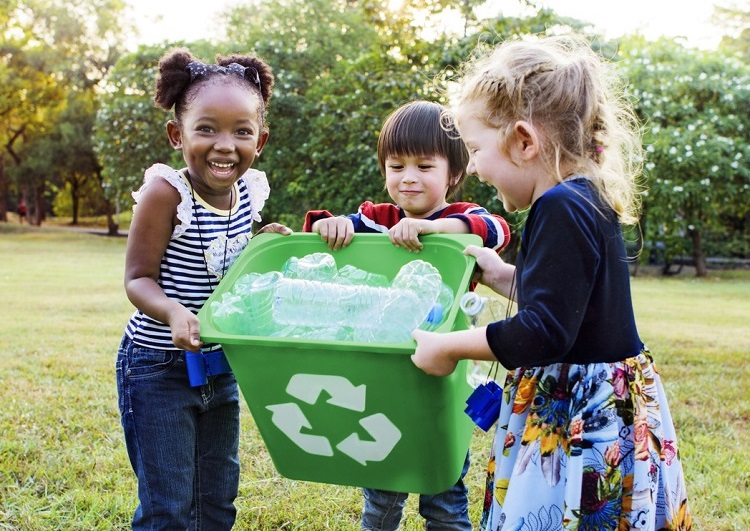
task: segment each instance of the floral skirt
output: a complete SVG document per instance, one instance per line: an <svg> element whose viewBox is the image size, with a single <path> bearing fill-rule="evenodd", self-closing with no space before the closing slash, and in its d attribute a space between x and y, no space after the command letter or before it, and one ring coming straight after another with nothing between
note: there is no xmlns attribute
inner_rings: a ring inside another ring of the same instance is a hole
<svg viewBox="0 0 750 531"><path fill-rule="evenodd" d="M674 427L660 379L651 357L645 352L621 362L578 365L560 363L544 367L522 368L508 373L488 471L484 510L480 527L485 531L517 530L689 530L692 524Z"/></svg>

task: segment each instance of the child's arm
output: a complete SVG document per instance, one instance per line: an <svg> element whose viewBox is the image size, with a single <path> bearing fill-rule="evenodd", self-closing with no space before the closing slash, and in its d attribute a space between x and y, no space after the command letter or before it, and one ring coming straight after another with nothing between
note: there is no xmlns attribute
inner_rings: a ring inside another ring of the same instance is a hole
<svg viewBox="0 0 750 531"><path fill-rule="evenodd" d="M512 289L513 279L515 272L515 265L504 262L495 251L487 247L481 247L470 245L464 251L464 253L475 257L479 271L477 276L473 280L481 283L489 287L496 292L510 300L515 300L515 292L511 293Z"/></svg>
<svg viewBox="0 0 750 531"><path fill-rule="evenodd" d="M355 232L353 222L347 217L334 217L331 213L326 210L312 210L307 212L304 220L303 227L303 232L315 232L321 235L321 239L327 243L329 249L333 250L337 250L350 244L353 238Z"/></svg>
<svg viewBox="0 0 750 531"><path fill-rule="evenodd" d="M427 332L419 329L413 330L412 337L418 342L415 352L411 357L414 364L428 374L439 376L444 376L450 374L455 370L457 363L463 359L497 361L489 346L486 337L486 326L457 332L443 333Z"/></svg>
<svg viewBox="0 0 750 531"><path fill-rule="evenodd" d="M391 241L395 244L415 252L421 250L422 246L418 239L419 235L434 233L471 233L482 237L483 245L499 253L510 242L510 229L507 223L501 216L492 214L482 207L473 203L457 202L448 205L443 211L440 218L431 219L406 218L402 219L389 230Z"/></svg>
<svg viewBox="0 0 750 531"><path fill-rule="evenodd" d="M273 222L263 226L256 231L256 234L269 233L276 233L284 235L292 234L293 231L288 227L282 224Z"/></svg>
<svg viewBox="0 0 750 531"><path fill-rule="evenodd" d="M441 218L432 220L415 218L403 218L388 231L391 242L395 245L406 249L413 252L418 252L423 248L423 244L418 240L420 235L436 233L469 233L469 228L466 223L457 218Z"/></svg>
<svg viewBox="0 0 750 531"><path fill-rule="evenodd" d="M321 235L321 239L327 243L329 249L333 250L337 250L350 244L353 238L355 232L353 222L348 217L329 217L319 219L311 225L311 232L315 232Z"/></svg>
<svg viewBox="0 0 750 531"><path fill-rule="evenodd" d="M133 305L152 318L169 325L175 346L181 349L194 351L201 347L198 318L190 310L167 296L157 282L161 260L166 250L176 222L175 214L181 198L179 192L164 179L157 178L141 194L130 226L127 245L124 283L127 296Z"/></svg>

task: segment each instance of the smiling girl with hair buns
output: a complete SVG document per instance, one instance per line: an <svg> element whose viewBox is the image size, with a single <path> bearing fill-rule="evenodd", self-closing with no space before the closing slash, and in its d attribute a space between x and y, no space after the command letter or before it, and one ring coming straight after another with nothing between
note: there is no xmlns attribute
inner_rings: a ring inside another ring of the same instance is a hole
<svg viewBox="0 0 750 531"><path fill-rule="evenodd" d="M216 64L206 64L193 57L187 49L175 49L161 57L154 101L158 106L175 114L167 123L167 136L173 148L181 151L187 167L177 170L158 163L145 171L144 185L133 195L136 201L126 252L125 293L136 308L127 326L119 349L116 368L120 411L129 458L138 480L139 503L132 520L134 530L169 529L231 530L237 516L234 504L239 485L239 400L237 383L231 371L207 376L205 384L191 387L186 366L186 356L209 356L218 361L223 355L218 345L201 343L197 313L252 237L252 224L261 221L260 212L270 192L265 174L251 168L269 138L265 118L273 86L272 70L265 62L249 54L217 58ZM291 230L275 223L259 229L287 234Z"/></svg>

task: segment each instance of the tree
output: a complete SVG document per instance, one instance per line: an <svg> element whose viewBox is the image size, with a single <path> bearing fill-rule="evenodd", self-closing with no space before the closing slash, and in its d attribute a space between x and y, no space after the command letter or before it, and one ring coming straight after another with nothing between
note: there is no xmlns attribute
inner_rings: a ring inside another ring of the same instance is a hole
<svg viewBox="0 0 750 531"><path fill-rule="evenodd" d="M691 253L699 277L706 275L704 243L707 236L725 231L727 218L746 219L750 203L750 170L746 163L750 155L750 70L746 63L726 54L689 49L667 39L651 43L636 39L623 44L622 63L632 84L637 110L645 126L647 192L644 199L644 223L646 239L666 241L668 254Z"/></svg>
<svg viewBox="0 0 750 531"><path fill-rule="evenodd" d="M455 11L456 2L429 0L403 2L397 10L384 0L311 0L271 0L229 12L229 37L236 47L253 50L273 67L277 81L269 110L271 138L257 166L268 173L274 196L264 211L264 221L277 220L299 228L304 212L311 208L325 208L338 213L351 212L364 199L388 201L377 164L376 149L379 130L387 114L411 99L421 98L446 103L450 70L467 57L479 39L498 40L510 34L521 33L533 27L542 31L555 15L547 10L526 25L522 19L513 19L515 25L500 17L491 22L479 23L472 9L481 2L466 0ZM465 20L451 31L439 31L438 17L448 14ZM480 186L472 182L465 193L474 195ZM476 193L483 198L494 194ZM496 198L493 205L502 208Z"/></svg>
<svg viewBox="0 0 750 531"><path fill-rule="evenodd" d="M92 92L119 52L122 32L126 29L117 18L124 6L120 0L87 0L65 5L44 0L14 0L7 3L7 8L0 16L5 24L5 30L0 38L0 77L3 87L0 91L0 113L6 120L7 127L1 132L4 150L0 155L0 219L6 220L5 209L8 191L6 172L9 164L15 165L16 188L33 191L34 200L32 204L37 224L45 215L45 187L49 176L40 171L20 171L22 166L28 169L35 166L35 162L21 159L19 153L33 153L29 146L39 140L48 147L55 137L51 124L59 123L58 118L65 109L69 98L77 99L76 92ZM78 166L85 166L87 160L80 160ZM83 157L91 159L90 152Z"/></svg>
<svg viewBox="0 0 750 531"><path fill-rule="evenodd" d="M719 46L721 50L730 53L737 53L747 62L750 57L750 2L745 0L744 5L735 3L731 4L715 6L713 20L715 24L723 30L723 36Z"/></svg>
<svg viewBox="0 0 750 531"><path fill-rule="evenodd" d="M167 113L155 106L152 99L157 73L158 60L164 51L164 47L140 47L136 52L122 56L110 72L105 84L94 126L94 149L101 168L102 187L105 195L115 206L115 213L119 213L123 205L132 205L129 193L139 188L143 180L144 171L151 165L158 162L171 163L173 156L173 151L167 139L166 130Z"/></svg>

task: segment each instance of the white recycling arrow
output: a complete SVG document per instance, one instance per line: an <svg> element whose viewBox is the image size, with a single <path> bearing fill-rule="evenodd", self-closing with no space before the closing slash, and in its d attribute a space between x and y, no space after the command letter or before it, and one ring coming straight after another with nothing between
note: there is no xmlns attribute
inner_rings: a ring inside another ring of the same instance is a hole
<svg viewBox="0 0 750 531"><path fill-rule="evenodd" d="M401 438L401 433L391 421L382 413L377 413L360 420L360 425L366 430L375 441L362 441L357 434L353 433L336 446L339 450L366 467L368 461L382 461L387 457Z"/></svg>
<svg viewBox="0 0 750 531"><path fill-rule="evenodd" d="M329 404L355 411L363 412L365 408L366 394L366 388L364 384L355 386L346 378L340 376L330 375L302 374L295 374L291 378L285 391L290 395L309 404L314 404L323 390L327 391L331 398L327 401Z"/></svg>
<svg viewBox="0 0 750 531"><path fill-rule="evenodd" d="M293 403L286 403L266 406L266 408L272 412L272 422L288 437L302 449L311 454L325 456L333 456L333 450L330 443L326 437L312 434L305 434L301 432L302 427L310 429L311 425L297 404Z"/></svg>

